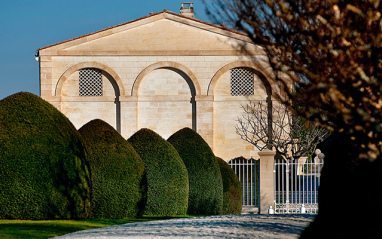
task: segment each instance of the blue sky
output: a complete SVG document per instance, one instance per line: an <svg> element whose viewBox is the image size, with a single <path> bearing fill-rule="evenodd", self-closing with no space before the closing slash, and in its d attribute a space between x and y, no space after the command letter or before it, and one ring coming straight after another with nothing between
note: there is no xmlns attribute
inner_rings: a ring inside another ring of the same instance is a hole
<svg viewBox="0 0 382 239"><path fill-rule="evenodd" d="M179 0L60 0L0 0L0 45L2 50L0 60L0 100L12 94L22 91L26 91L39 95L39 73L38 64L34 56L37 49L49 45L63 41L145 16L152 12L158 12L166 9L178 13L180 8L181 2L188 2ZM195 12L195 17L202 20L209 21L205 13L205 8L201 0L193 0Z"/></svg>

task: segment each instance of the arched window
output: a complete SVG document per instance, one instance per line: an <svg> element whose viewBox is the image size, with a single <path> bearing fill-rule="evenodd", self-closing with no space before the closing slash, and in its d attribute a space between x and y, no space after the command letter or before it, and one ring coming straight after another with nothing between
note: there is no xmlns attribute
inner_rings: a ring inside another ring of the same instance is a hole
<svg viewBox="0 0 382 239"><path fill-rule="evenodd" d="M103 94L102 72L101 70L94 68L85 68L79 70L79 95L82 96L102 96Z"/></svg>
<svg viewBox="0 0 382 239"><path fill-rule="evenodd" d="M243 67L238 67L240 68L235 68L231 69L231 95L234 96L250 95L254 95L254 73L252 69Z"/></svg>

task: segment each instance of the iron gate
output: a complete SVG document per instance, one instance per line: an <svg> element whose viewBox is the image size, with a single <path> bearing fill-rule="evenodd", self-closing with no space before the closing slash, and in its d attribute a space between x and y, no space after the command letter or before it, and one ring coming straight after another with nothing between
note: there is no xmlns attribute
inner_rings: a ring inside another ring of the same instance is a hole
<svg viewBox="0 0 382 239"><path fill-rule="evenodd" d="M305 158L301 158L296 162L287 162L283 159L275 160L274 170L275 184L275 213L307 213L316 214L318 210L318 190L320 183L320 174L323 163L321 162L310 162Z"/></svg>
<svg viewBox="0 0 382 239"><path fill-rule="evenodd" d="M259 166L259 160L252 159L247 159L243 157L239 157L231 160L228 163L235 172L238 177L240 181L242 186L243 200L243 206L248 206L259 207L259 202L260 198L259 196L260 192L259 185L259 175L260 177L259 171L260 167Z"/></svg>

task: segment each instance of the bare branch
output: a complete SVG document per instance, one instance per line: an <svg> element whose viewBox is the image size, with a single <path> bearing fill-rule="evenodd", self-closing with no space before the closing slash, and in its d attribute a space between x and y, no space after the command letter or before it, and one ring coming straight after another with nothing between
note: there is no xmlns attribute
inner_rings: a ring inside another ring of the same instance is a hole
<svg viewBox="0 0 382 239"><path fill-rule="evenodd" d="M375 160L382 152L382 134L380 123L382 116L382 50L382 4L378 1L368 1L290 0L212 0L204 1L211 14L216 20L247 34L254 44L261 46L275 75L275 80L280 88L272 97L277 97L290 108L307 119L329 129L334 130L346 135L355 147L360 149L359 159ZM298 108L291 104L302 98ZM293 91L289 87L292 81L297 91ZM276 138L280 138L283 132L277 132ZM238 46L238 50L242 51L247 48ZM248 51L243 53L247 55L252 55ZM286 95L281 97L280 92Z"/></svg>
<svg viewBox="0 0 382 239"><path fill-rule="evenodd" d="M255 146L259 150L263 150L270 144L275 151L287 160L294 160L306 155L313 154L316 148L318 143L322 142L329 134L329 131L312 123L309 123L302 118L291 112L283 105L279 104L273 105L272 116L272 132L268 132L268 110L266 102L262 101L251 101L246 106L242 106L243 112L242 117L237 119L236 133L244 140Z"/></svg>

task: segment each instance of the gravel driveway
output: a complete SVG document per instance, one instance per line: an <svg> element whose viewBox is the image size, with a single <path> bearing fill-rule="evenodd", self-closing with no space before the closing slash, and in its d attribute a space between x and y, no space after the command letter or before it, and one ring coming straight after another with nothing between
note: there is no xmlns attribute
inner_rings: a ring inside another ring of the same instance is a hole
<svg viewBox="0 0 382 239"><path fill-rule="evenodd" d="M244 215L212 216L208 217L186 218L144 222L126 224L88 230L71 233L57 238L63 239L67 238L84 239L96 238L100 239L139 238L233 238L297 238L307 225L314 219L314 215L265 215L255 214L253 216L246 214Z"/></svg>

